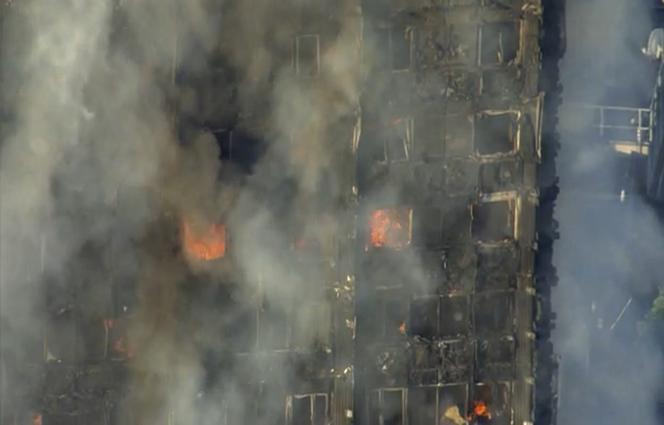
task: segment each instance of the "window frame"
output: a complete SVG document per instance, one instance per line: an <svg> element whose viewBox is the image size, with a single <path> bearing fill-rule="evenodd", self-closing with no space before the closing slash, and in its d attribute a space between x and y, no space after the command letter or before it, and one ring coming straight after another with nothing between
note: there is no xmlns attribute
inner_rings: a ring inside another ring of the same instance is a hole
<svg viewBox="0 0 664 425"><path fill-rule="evenodd" d="M396 119L399 121L390 125L385 130L391 134L385 136L383 140L383 147L384 163L403 163L411 161L414 153L414 146L415 140L414 135L415 125L415 121L413 117L402 117ZM392 140L392 136L395 129L399 130L396 134L401 143L400 148L403 148L403 157L393 159L391 153L390 140Z"/></svg>
<svg viewBox="0 0 664 425"><path fill-rule="evenodd" d="M377 394L377 399L378 405L376 409L378 413L378 420L377 425L385 425L384 410L383 404L384 400L384 394L387 392L401 392L401 425L408 425L408 387L385 387L372 390L372 393ZM367 410L371 415L371 405L372 397L368 397L367 402ZM370 423L372 418L369 418Z"/></svg>
<svg viewBox="0 0 664 425"><path fill-rule="evenodd" d="M310 423L307 425L315 425L316 411L316 401L318 397L323 397L325 401L324 414L325 422L328 422L330 415L330 396L328 393L320 392L316 392L312 393L292 394L286 397L285 414L286 425L294 425L293 408L295 399L302 399L309 398L309 403Z"/></svg>
<svg viewBox="0 0 664 425"><path fill-rule="evenodd" d="M295 36L294 45L294 50L293 63L295 75L301 78L315 78L320 75L320 35L318 34L313 34L307 33L305 34L300 34ZM315 39L316 45L316 51L314 64L315 72L311 74L302 73L305 66L301 62L300 53L302 41L307 38L311 38Z"/></svg>
<svg viewBox="0 0 664 425"><path fill-rule="evenodd" d="M407 25L391 25L388 30L388 40L389 62L390 71L396 73L409 72L413 67L414 46L415 36L415 28ZM395 68L395 33L403 28L404 38L408 47L408 66L403 68Z"/></svg>

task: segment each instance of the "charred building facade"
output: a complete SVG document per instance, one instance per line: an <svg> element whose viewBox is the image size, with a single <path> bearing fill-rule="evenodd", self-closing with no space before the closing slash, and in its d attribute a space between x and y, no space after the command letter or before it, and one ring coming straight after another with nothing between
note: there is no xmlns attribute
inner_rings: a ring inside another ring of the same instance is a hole
<svg viewBox="0 0 664 425"><path fill-rule="evenodd" d="M362 419L372 424L437 423L461 423L469 412L470 421L491 417L493 424L524 424L533 422L535 333L533 326L536 300L533 276L535 248L536 168L540 158L542 98L538 90L540 5L515 2L508 6L499 2L450 2L433 9L411 3L378 5L368 1L363 10L368 33L367 42L380 44L386 56L372 60L363 103L363 130L358 153L360 205L360 215L367 224L368 248L358 257L358 403L356 410L367 415Z"/></svg>
<svg viewBox="0 0 664 425"><path fill-rule="evenodd" d="M175 31L165 39L137 45L137 28L130 2L117 2L110 13L109 52L119 51L161 95L151 104L151 92L140 92L147 108L160 105L173 141L150 188L120 181L108 197L77 199L84 189L68 186L71 161L63 161L51 180L56 206L51 214L70 218L52 225L51 240L39 239L30 244L42 257L80 223L105 217L111 230L82 242L64 265L38 273L34 283L40 311L32 335L21 335L21 348L3 346L2 424L213 424L337 425L552 424L553 361L545 330L538 328L548 311L548 280L537 283L538 245L538 231L545 106L541 83L543 6L540 0L315 1L259 2L251 7L238 0L202 7L219 30L206 44ZM152 213L144 221L131 217L137 203ZM170 62L151 60L151 49L169 51ZM265 18L254 28L249 8L256 6ZM15 5L4 7L5 20L23 12ZM16 279L21 270L3 270L4 281ZM103 120L104 102L88 105ZM4 244L3 265L13 261ZM97 138L94 123L85 138Z"/></svg>

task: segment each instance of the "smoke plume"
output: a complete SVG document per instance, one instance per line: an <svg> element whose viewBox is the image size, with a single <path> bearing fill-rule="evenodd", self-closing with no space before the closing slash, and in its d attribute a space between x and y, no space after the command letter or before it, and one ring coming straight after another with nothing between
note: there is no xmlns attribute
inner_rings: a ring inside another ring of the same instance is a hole
<svg viewBox="0 0 664 425"><path fill-rule="evenodd" d="M587 131L592 123L589 115L580 114L579 104L595 104L648 107L656 65L640 54L652 26L648 2L614 1L567 2L567 51L561 65L562 83L564 88L560 122L561 148L559 160L560 190L556 211L561 236L555 250L555 261L560 277L560 285L554 293L554 309L557 313L558 328L555 332L554 344L561 357L559 422L567 424L598 423L662 423L655 407L661 390L662 362L660 348L650 333L643 331L642 324L654 292L664 277L656 259L664 244L661 224L654 207L643 199L631 179L635 177L633 160L619 155L608 145L600 143Z"/></svg>
<svg viewBox="0 0 664 425"><path fill-rule="evenodd" d="M334 155L352 148L358 108L360 26L358 12L350 2L337 3L332 28L339 36L320 50L318 84L295 84L290 49L294 35L284 31L300 0L290 0L275 9L274 2L141 1L69 0L62 1L32 0L11 5L3 23L3 62L3 101L10 124L3 135L0 172L2 187L2 349L4 364L63 360L71 347L75 360L90 354L91 347L71 344L68 331L78 317L117 329L112 294L125 284L136 292L136 302L119 302L129 324L128 341L133 357L124 397L113 412L142 424L163 423L172 419L184 423L218 423L231 404L238 411L256 401L243 399L242 390L261 381L259 374L283 381L296 373L288 363L278 367L266 361L236 365L217 382L209 359L226 355L237 341L219 330L228 324L248 325L247 310L259 302L278 317L290 314L300 293L313 291L311 282L335 281L339 274L335 264L296 263L289 254L295 235L331 259L340 248L332 236L346 231L340 213L351 192L348 178L335 172ZM201 228L220 222L230 229L229 253L236 265L232 270L190 259L179 250L180 224L184 219ZM259 147L249 174L232 165L221 167L219 146L207 117L227 115L255 125L242 137ZM322 291L308 295L311 304L298 307L291 345L318 348L323 357L329 349L330 298ZM31 383L20 373L3 373L2 391L14 391L17 401L31 390ZM213 68L211 57L223 58L232 74L218 75L203 92L192 82ZM282 345L286 337L266 327L262 338ZM44 400L20 400L25 410L44 409ZM229 291L222 282L230 278L242 281L246 289ZM70 325L45 331L54 315ZM221 309L214 299L234 299L234 308ZM267 394L266 406L282 403L283 398ZM315 18L326 11L304 8ZM282 413L279 404L265 416ZM329 140L339 126L339 140ZM261 350L250 344L247 352Z"/></svg>

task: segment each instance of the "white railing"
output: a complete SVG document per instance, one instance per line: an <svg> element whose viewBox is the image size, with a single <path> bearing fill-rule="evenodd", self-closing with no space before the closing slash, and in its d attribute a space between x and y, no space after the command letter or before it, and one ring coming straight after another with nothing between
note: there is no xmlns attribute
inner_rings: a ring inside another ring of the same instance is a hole
<svg viewBox="0 0 664 425"><path fill-rule="evenodd" d="M600 138L614 144L619 144L627 146L631 146L641 153L646 153L648 145L652 142L653 136L653 121L654 117L650 108L642 108L596 105L582 104L578 106L584 109L592 115L591 126Z"/></svg>

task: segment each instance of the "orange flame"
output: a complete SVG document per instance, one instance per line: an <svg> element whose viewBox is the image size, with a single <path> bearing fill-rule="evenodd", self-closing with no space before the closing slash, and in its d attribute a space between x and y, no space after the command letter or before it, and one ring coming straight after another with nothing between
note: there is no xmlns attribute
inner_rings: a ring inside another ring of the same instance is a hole
<svg viewBox="0 0 664 425"><path fill-rule="evenodd" d="M410 244L410 216L411 210L407 208L402 208L398 209L380 209L373 212L370 218L370 239L372 247L383 247L402 248Z"/></svg>
<svg viewBox="0 0 664 425"><path fill-rule="evenodd" d="M401 322L399 326L399 330L400 334L405 335L407 330L405 322Z"/></svg>
<svg viewBox="0 0 664 425"><path fill-rule="evenodd" d="M37 413L32 415L32 425L42 425L43 420L42 419L42 414L39 414Z"/></svg>
<svg viewBox="0 0 664 425"><path fill-rule="evenodd" d="M203 231L196 231L188 221L182 220L182 236L184 251L189 257L201 260L209 261L224 257L226 253L226 229L224 225L218 224L213 224L209 226Z"/></svg>
<svg viewBox="0 0 664 425"><path fill-rule="evenodd" d="M474 401L473 403L474 407L473 408L473 412L472 412L474 417L483 417L489 419L491 418L491 415L485 402L480 400L481 401Z"/></svg>

